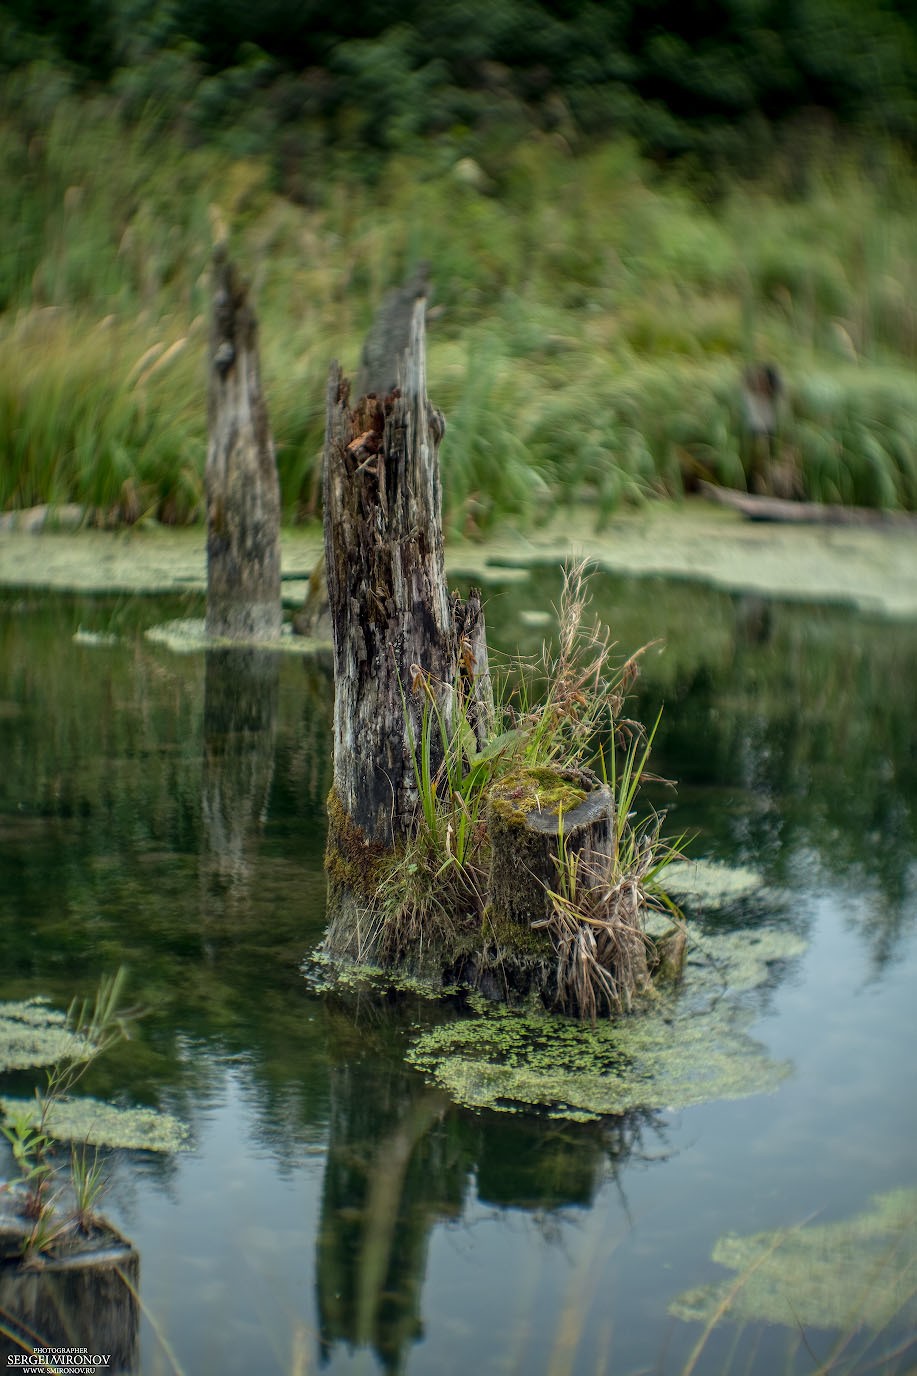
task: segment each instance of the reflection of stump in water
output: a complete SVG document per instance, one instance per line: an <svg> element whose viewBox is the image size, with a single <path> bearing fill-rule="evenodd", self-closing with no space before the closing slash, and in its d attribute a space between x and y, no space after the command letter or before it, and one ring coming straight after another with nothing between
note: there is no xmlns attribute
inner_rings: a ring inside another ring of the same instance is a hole
<svg viewBox="0 0 917 1376"><path fill-rule="evenodd" d="M298 814L316 809L321 810L321 823L316 822L316 830L324 831L325 806L331 782L333 711L333 667L329 657L311 655L303 658L303 688L302 711L286 763L290 785L296 788L298 801L296 809Z"/></svg>
<svg viewBox="0 0 917 1376"><path fill-rule="evenodd" d="M332 1069L330 1134L325 1174L317 1262L318 1305L323 1359L329 1358L335 1342L372 1347L385 1371L400 1371L407 1347L422 1335L420 1300L430 1229L438 1217L455 1215L461 1207L468 1163L452 1150L448 1130L437 1128L448 1102L399 1068L387 1069L368 1056Z"/></svg>
<svg viewBox="0 0 917 1376"><path fill-rule="evenodd" d="M31 1270L12 1260L0 1260L0 1365L5 1370L33 1348L85 1346L88 1354L106 1357L105 1371L115 1373L132 1373L138 1369L139 1289L139 1256L119 1234L113 1234L103 1249L63 1256L58 1260L48 1260Z"/></svg>
<svg viewBox="0 0 917 1376"><path fill-rule="evenodd" d="M202 807L204 834L202 850L202 880L208 894L216 894L239 910L248 899L254 841L266 818L273 775L279 689L279 663L277 657L267 652L244 650L210 650L206 657Z"/></svg>
<svg viewBox="0 0 917 1376"><path fill-rule="evenodd" d="M331 1113L316 1263L322 1358L329 1361L336 1343L372 1348L386 1372L402 1370L409 1346L423 1335L421 1301L430 1232L438 1221L457 1218L475 1187L479 1199L541 1215L572 1206L590 1207L599 1188L633 1155L643 1156L643 1130L654 1126L654 1115L639 1113L591 1123L569 1124L499 1113L485 1120L459 1108L391 1060L391 1043L344 1015L331 1033L341 1062L331 1068Z"/></svg>

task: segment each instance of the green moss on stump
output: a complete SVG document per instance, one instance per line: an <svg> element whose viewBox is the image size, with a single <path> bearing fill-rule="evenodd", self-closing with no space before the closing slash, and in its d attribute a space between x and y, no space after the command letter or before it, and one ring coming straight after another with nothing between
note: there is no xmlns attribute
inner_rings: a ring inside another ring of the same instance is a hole
<svg viewBox="0 0 917 1376"><path fill-rule="evenodd" d="M594 857L610 854L614 802L610 791L588 771L551 768L529 768L514 771L494 785L488 798L487 825L491 849L490 896L492 913L497 922L515 923L524 928L548 919L553 909L548 890L558 890L558 860L563 853Z"/></svg>
<svg viewBox="0 0 917 1376"><path fill-rule="evenodd" d="M489 800L492 811L498 818L509 823L522 824L532 812L543 812L558 816L571 811L586 799L587 791L570 772L547 767L523 767L501 777L498 784L490 791Z"/></svg>
<svg viewBox="0 0 917 1376"><path fill-rule="evenodd" d="M485 946L495 946L497 960L508 950L520 955L529 955L540 960L555 959L554 947L546 928L533 929L529 924L521 923L488 907L483 916L482 936Z"/></svg>
<svg viewBox="0 0 917 1376"><path fill-rule="evenodd" d="M330 885L349 889L368 902L375 897L380 883L388 875L397 856L396 852L378 842L368 841L346 812L333 787L327 801L328 826L325 856L325 867Z"/></svg>

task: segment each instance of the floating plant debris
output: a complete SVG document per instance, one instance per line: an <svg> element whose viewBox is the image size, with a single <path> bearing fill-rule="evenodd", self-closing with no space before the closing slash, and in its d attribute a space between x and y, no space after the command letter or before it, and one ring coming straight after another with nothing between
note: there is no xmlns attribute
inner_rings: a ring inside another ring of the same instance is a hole
<svg viewBox="0 0 917 1376"><path fill-rule="evenodd" d="M913 1326L917 1321L917 1190L909 1187L874 1196L867 1210L850 1218L821 1224L816 1222L780 1231L744 1236L726 1235L714 1245L712 1260L738 1274L721 1282L682 1293L670 1306L670 1313L683 1320L708 1322L715 1316L730 1322L763 1321L792 1328L881 1329L896 1323Z"/></svg>
<svg viewBox="0 0 917 1376"><path fill-rule="evenodd" d="M234 641L208 635L204 618L187 618L170 621L147 629L145 635L151 641L162 644L175 653L191 653L220 648L249 648L291 653L302 655L318 650L328 650L329 642L307 637L293 635L289 627L285 625L280 636L269 640Z"/></svg>
<svg viewBox="0 0 917 1376"><path fill-rule="evenodd" d="M666 868L663 882L667 893L679 903L703 910L716 910L736 904L761 894L765 887L763 876L756 870L746 867L735 867L709 860L677 860Z"/></svg>
<svg viewBox="0 0 917 1376"><path fill-rule="evenodd" d="M119 643L119 638L116 634L88 630L80 626L72 637L74 643L89 647L103 648L115 646Z"/></svg>

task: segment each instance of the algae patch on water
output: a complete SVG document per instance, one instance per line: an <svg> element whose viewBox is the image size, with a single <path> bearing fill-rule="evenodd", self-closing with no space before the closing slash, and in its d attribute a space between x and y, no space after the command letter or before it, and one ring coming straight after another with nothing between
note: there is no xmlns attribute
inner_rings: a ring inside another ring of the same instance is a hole
<svg viewBox="0 0 917 1376"><path fill-rule="evenodd" d="M284 626L280 635L269 640L257 639L239 641L208 635L206 631L206 621L202 618L185 618L171 621L148 628L145 633L147 639L165 646L174 653L193 653L215 649L235 649L244 648L301 655L317 652L327 652L330 642L308 637L294 635L289 626Z"/></svg>
<svg viewBox="0 0 917 1376"><path fill-rule="evenodd" d="M848 1219L747 1236L727 1235L715 1243L712 1260L736 1273L722 1282L682 1293L670 1306L670 1313L683 1320L708 1322L716 1316L734 1322L759 1320L792 1328L879 1329L898 1323L913 1326L917 1319L917 1189L901 1189L875 1196L865 1211Z"/></svg>
<svg viewBox="0 0 917 1376"><path fill-rule="evenodd" d="M124 1108L85 1096L57 1101L49 1110L45 1126L48 1135L60 1141L78 1141L98 1146L162 1152L173 1152L189 1149L189 1128L174 1116L151 1108ZM41 1108L37 1100L0 1096L0 1112L8 1117L29 1112L36 1123Z"/></svg>
<svg viewBox="0 0 917 1376"><path fill-rule="evenodd" d="M690 948L681 987L658 997L634 1015L590 1026L546 1013L523 1012L474 1000L475 1015L441 1025L419 1036L407 1054L409 1061L466 1106L507 1111L539 1110L553 1117L579 1119L629 1112L636 1109L678 1109L717 1099L731 1099L774 1091L792 1069L789 1062L773 1060L747 1030L756 1014L744 995L765 982L774 963L801 955L805 944L793 934L760 927L747 933L705 936Z"/></svg>
<svg viewBox="0 0 917 1376"><path fill-rule="evenodd" d="M52 1008L41 997L27 1000L0 1003L0 1072L46 1066L66 1057L80 1058L86 1049L86 1043L68 1029L66 1015Z"/></svg>
<svg viewBox="0 0 917 1376"><path fill-rule="evenodd" d="M761 873L748 867L730 866L713 860L674 860L665 870L665 886L667 894L682 905L707 911L718 910L744 902L765 892L765 881Z"/></svg>
<svg viewBox="0 0 917 1376"><path fill-rule="evenodd" d="M177 1118L150 1108L123 1108L83 1096L59 1100L50 1107L45 1130L55 1139L81 1141L94 1145L171 1152L188 1148L189 1129ZM92 1045L70 1030L66 1014L52 1007L41 997L0 1003L0 1072L17 1071L52 1065L65 1060L80 1061L93 1051ZM36 1122L41 1109L39 1099L0 1096L0 1116L7 1117L26 1113Z"/></svg>

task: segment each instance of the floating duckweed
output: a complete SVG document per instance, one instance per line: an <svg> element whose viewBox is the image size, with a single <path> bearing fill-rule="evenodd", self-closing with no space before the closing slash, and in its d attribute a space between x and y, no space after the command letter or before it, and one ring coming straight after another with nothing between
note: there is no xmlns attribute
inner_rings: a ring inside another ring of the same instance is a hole
<svg viewBox="0 0 917 1376"><path fill-rule="evenodd" d="M254 648L302 655L318 650L327 650L328 642L308 637L294 636L289 626L284 626L279 637L246 641L239 641L208 635L204 618L186 618L171 621L146 629L145 634L150 641L162 644L175 653L191 653L222 648Z"/></svg>
<svg viewBox="0 0 917 1376"><path fill-rule="evenodd" d="M747 867L734 867L714 861L700 860L676 860L666 868L664 881L666 892L679 903L705 910L716 910L744 901L761 893L765 886L764 880L759 872Z"/></svg>
<svg viewBox="0 0 917 1376"><path fill-rule="evenodd" d="M707 935L691 951L681 987L671 995L661 996L640 1013L593 1027L545 1013L525 1013L475 1000L475 1016L440 1025L418 1037L408 1054L409 1061L444 1087L456 1101L472 1107L514 1112L535 1108L553 1117L579 1119L626 1112L639 1108L682 1108L716 1099L731 1099L774 1091L791 1070L789 1062L777 1062L747 1033L754 1014L742 994L764 983L773 962L800 955L805 945L793 934L765 928L743 934Z"/></svg>
<svg viewBox="0 0 917 1376"><path fill-rule="evenodd" d="M736 1098L774 1090L791 1069L787 1063L776 1063L733 1020L709 1018L671 1023L655 1012L613 1023L560 1025L556 1018L495 1009L488 1016L435 1029L420 1038L409 1055L413 1064L432 1075L457 1101L473 1107L512 1111L529 1107L549 1110L551 1117L576 1119L623 1113L639 1108L681 1108L719 1098Z"/></svg>
<svg viewBox="0 0 917 1376"><path fill-rule="evenodd" d="M317 993L340 992L367 992L384 993L394 989L402 993L437 1001L448 995L458 993L458 986L445 986L409 973L396 970L385 971L378 966L332 959L325 951L317 950L310 955L302 967L302 971L311 988Z"/></svg>
<svg viewBox="0 0 917 1376"><path fill-rule="evenodd" d="M50 1007L42 998L0 1003L0 1071L18 1070L50 1065L65 1057L79 1059L87 1049L86 1043L67 1029L66 1015Z"/></svg>
<svg viewBox="0 0 917 1376"><path fill-rule="evenodd" d="M90 647L104 648L118 645L119 637L114 634L87 630L80 626L72 637L74 643Z"/></svg>
<svg viewBox="0 0 917 1376"><path fill-rule="evenodd" d="M816 1327L845 1329L860 1325L879 1330L897 1321L911 1325L917 1322L915 1275L917 1268L917 1189L900 1189L873 1197L869 1208L850 1219L748 1236L728 1235L716 1242L712 1259L740 1275L741 1285L734 1279L684 1292L670 1305L671 1314L686 1321L708 1321L717 1314L733 1322L757 1320L784 1325L793 1329Z"/></svg>
<svg viewBox="0 0 917 1376"><path fill-rule="evenodd" d="M93 1145L149 1151L174 1152L189 1149L189 1128L174 1116L149 1108L123 1108L88 1097L79 1097L54 1103L45 1122L48 1135L62 1141L80 1141ZM7 1116L31 1111L36 1121L40 1110L36 1100L0 1096L0 1111Z"/></svg>

